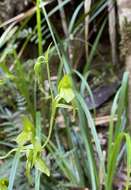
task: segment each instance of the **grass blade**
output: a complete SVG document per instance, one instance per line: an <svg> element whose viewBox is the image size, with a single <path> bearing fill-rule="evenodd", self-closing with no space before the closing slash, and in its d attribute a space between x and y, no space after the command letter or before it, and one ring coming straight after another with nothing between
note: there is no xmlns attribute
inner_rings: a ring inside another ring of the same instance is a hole
<svg viewBox="0 0 131 190"><path fill-rule="evenodd" d="M9 179L9 183L8 190L13 190L13 187L16 174L18 165L20 158L20 148L16 153L14 158L11 170Z"/></svg>
<svg viewBox="0 0 131 190"><path fill-rule="evenodd" d="M96 52L97 47L101 36L107 20L107 18L103 23L98 33L92 48L88 58L88 61L84 68L84 71L83 72L85 76L88 71L90 65Z"/></svg>
<svg viewBox="0 0 131 190"><path fill-rule="evenodd" d="M41 117L40 112L37 112L36 115L36 136L37 140L41 143ZM35 190L40 190L40 180L41 172L37 169L35 167Z"/></svg>

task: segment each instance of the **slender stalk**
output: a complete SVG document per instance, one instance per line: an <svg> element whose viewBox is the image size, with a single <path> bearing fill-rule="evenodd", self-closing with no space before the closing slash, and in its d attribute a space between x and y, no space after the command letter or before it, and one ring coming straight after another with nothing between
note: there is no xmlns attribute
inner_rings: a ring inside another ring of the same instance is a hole
<svg viewBox="0 0 131 190"><path fill-rule="evenodd" d="M43 52L42 41L41 25L41 17L40 8L40 4L41 0L37 0L37 12L36 10L37 14L36 13L37 21L37 25L38 39L38 50L39 56L41 56Z"/></svg>
<svg viewBox="0 0 131 190"><path fill-rule="evenodd" d="M50 70L48 61L47 60L46 65L47 73L49 85L51 96L53 102L54 95L53 97L53 92L51 80Z"/></svg>
<svg viewBox="0 0 131 190"><path fill-rule="evenodd" d="M52 112L51 116L50 123L49 133L47 138L45 142L42 147L43 148L47 145L51 137L53 127L55 115L56 113L56 109L57 107L55 99L52 103Z"/></svg>
<svg viewBox="0 0 131 190"><path fill-rule="evenodd" d="M60 50L57 43L55 36L53 32L52 27L49 20L45 7L44 6L42 7L43 13L44 15L48 26L53 40L57 51L59 57L61 61L62 62L63 62Z"/></svg>

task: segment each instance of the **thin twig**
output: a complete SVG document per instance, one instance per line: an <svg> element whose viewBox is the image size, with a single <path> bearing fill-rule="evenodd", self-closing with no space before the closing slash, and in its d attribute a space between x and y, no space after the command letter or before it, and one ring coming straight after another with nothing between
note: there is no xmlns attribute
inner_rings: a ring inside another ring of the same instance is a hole
<svg viewBox="0 0 131 190"><path fill-rule="evenodd" d="M101 117L97 117L95 118L95 122L96 126L109 123L111 119L110 116L105 116ZM117 117L116 115L113 119L113 121L117 121Z"/></svg>

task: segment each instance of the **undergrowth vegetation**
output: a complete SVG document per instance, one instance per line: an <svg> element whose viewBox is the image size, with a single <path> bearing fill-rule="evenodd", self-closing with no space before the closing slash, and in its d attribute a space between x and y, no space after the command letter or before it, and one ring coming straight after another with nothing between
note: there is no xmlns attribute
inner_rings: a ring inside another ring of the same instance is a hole
<svg viewBox="0 0 131 190"><path fill-rule="evenodd" d="M33 11L29 14L17 25L16 24L19 20L10 21L10 25L6 27L0 38L0 46L1 50L0 55L0 190L27 190L31 189L40 190L67 190L75 188L94 190L112 190L117 189L115 182L121 161L125 169L124 189L127 190L131 188L131 182L130 178L131 172L131 138L127 128L127 108L128 104L127 100L128 90L128 72L124 73L121 85L116 94L111 108L109 125L107 128L107 138L108 144L105 151L100 140L95 121L96 113L95 109L91 112L84 97L87 93L91 98L92 104L95 104L93 95L88 80L92 72L91 65L96 54L98 46L107 22L106 12L98 20L99 28L92 44L87 44L86 39L82 39L83 47L79 47L78 51L73 47L79 45L80 35L84 35L85 27L84 23L90 12L89 23L93 23L98 16L104 11L107 4L106 0L97 1L92 7L86 10L84 1L79 2L68 19L66 17L65 10L70 0L59 1L49 12L48 7L52 3L37 0L35 8L36 14ZM77 54L86 45L85 58L86 63L81 72L77 69ZM62 26L63 32L62 38L51 19L58 11L60 12L59 22ZM36 58L30 58L26 59L22 57L24 50L33 53L33 48L27 45L34 43L37 48ZM52 75L52 68L55 69L55 59L59 60L59 66L55 75ZM28 27L30 22L34 21L36 15L36 25L32 27ZM88 53L88 45L90 50Z"/></svg>

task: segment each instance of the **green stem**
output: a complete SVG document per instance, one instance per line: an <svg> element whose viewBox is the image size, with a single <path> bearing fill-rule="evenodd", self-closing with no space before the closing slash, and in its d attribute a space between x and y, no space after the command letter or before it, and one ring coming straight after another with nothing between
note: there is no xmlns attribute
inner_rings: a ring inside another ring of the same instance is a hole
<svg viewBox="0 0 131 190"><path fill-rule="evenodd" d="M47 73L48 79L50 90L52 101L54 99L52 86L51 79L50 71L49 67L49 63L47 61L46 65L47 69Z"/></svg>
<svg viewBox="0 0 131 190"><path fill-rule="evenodd" d="M43 52L42 43L42 39L41 26L41 17L40 8L40 4L41 0L37 0L37 16L36 14L37 20L37 25L38 39L38 50L39 56L41 56Z"/></svg>
<svg viewBox="0 0 131 190"><path fill-rule="evenodd" d="M15 148L13 149L6 154L7 155L1 156L0 157L1 160L6 158L10 156L13 152L17 151L18 148Z"/></svg>
<svg viewBox="0 0 131 190"><path fill-rule="evenodd" d="M43 148L47 145L51 137L53 127L55 115L56 113L56 107L57 109L56 101L53 101L52 106L52 112L50 122L50 126L48 136L45 142L42 147Z"/></svg>

